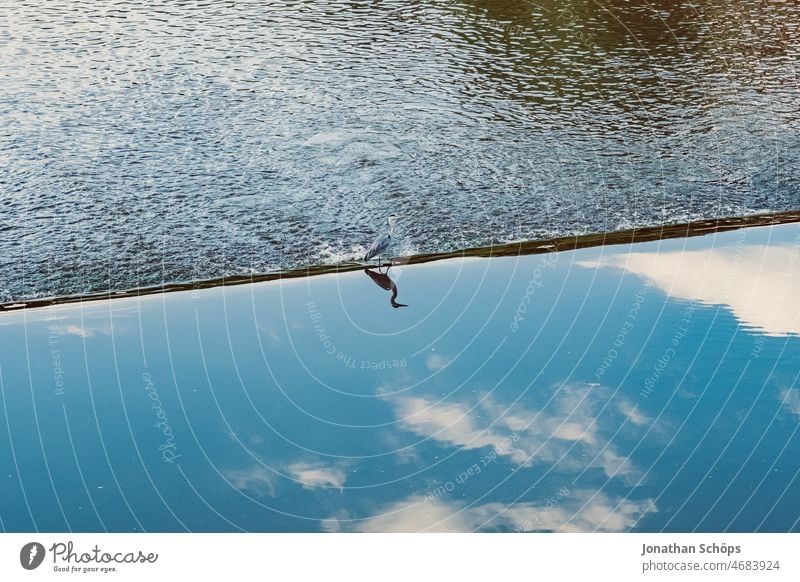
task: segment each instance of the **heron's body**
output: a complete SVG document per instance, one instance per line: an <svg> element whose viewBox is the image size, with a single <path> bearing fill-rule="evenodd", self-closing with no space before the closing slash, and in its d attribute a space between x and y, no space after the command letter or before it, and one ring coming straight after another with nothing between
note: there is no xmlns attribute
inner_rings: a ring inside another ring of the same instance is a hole
<svg viewBox="0 0 800 582"><path fill-rule="evenodd" d="M372 244L365 255L364 260L367 261L373 258L382 256L392 244L392 238L390 233L385 233L376 239Z"/></svg>
<svg viewBox="0 0 800 582"><path fill-rule="evenodd" d="M391 246L393 241L392 236L394 235L395 221L395 217L390 217L388 221L390 228L388 233L385 233L378 237L372 244L365 255L364 260L367 261L375 257L381 258Z"/></svg>

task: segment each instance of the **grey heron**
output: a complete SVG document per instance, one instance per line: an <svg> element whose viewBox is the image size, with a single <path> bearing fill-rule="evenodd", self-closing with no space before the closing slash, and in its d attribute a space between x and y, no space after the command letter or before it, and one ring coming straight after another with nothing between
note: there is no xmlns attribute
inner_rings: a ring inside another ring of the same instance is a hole
<svg viewBox="0 0 800 582"><path fill-rule="evenodd" d="M368 261L377 256L379 262L384 253L388 250L392 243L392 238L395 232L396 217L393 215L388 218L389 230L388 232L381 235L374 241L367 251L364 257L364 261Z"/></svg>
<svg viewBox="0 0 800 582"><path fill-rule="evenodd" d="M383 289L391 292L392 294L390 299L390 303L393 308L405 307L408 305L398 303L396 300L398 293L397 287L394 281L388 276L388 272L391 267L389 267L386 272L387 273L376 272L368 268L364 272L379 286Z"/></svg>

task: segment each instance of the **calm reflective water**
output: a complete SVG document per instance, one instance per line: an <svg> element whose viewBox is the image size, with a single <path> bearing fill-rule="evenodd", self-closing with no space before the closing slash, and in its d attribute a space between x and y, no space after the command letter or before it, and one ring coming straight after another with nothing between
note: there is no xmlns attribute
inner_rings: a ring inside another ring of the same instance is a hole
<svg viewBox="0 0 800 582"><path fill-rule="evenodd" d="M452 260L392 269L386 274L359 272L8 313L0 316L0 524L4 530L223 531L800 531L800 336L800 224L693 238L516 258Z"/></svg>
<svg viewBox="0 0 800 582"><path fill-rule="evenodd" d="M798 63L800 6L776 0L711 1L699 3L605 1L601 2L510 1L251 2L0 0L0 301L180 281L338 261L359 257L392 211L401 215L399 255L477 245L800 206Z"/></svg>

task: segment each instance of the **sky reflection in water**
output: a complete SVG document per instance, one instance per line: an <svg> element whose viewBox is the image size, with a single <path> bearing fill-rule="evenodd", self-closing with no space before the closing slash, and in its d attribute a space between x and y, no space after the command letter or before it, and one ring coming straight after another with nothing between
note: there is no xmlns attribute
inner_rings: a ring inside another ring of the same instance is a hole
<svg viewBox="0 0 800 582"><path fill-rule="evenodd" d="M516 258L452 260L386 270L405 309L390 306L391 284L360 272L10 313L0 317L3 428L0 432L0 522L5 530L221 531L797 531L800 513L797 356L800 225L742 230L711 236Z"/></svg>

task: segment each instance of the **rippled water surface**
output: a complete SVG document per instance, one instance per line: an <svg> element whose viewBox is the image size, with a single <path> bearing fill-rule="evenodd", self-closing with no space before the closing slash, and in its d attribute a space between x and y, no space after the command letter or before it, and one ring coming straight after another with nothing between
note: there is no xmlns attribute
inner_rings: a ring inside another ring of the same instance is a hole
<svg viewBox="0 0 800 582"><path fill-rule="evenodd" d="M359 257L392 211L400 216L397 254L405 254L800 206L798 66L800 5L772 0L675 4L670 1L473 1L293 2L0 1L0 301L267 271Z"/></svg>

